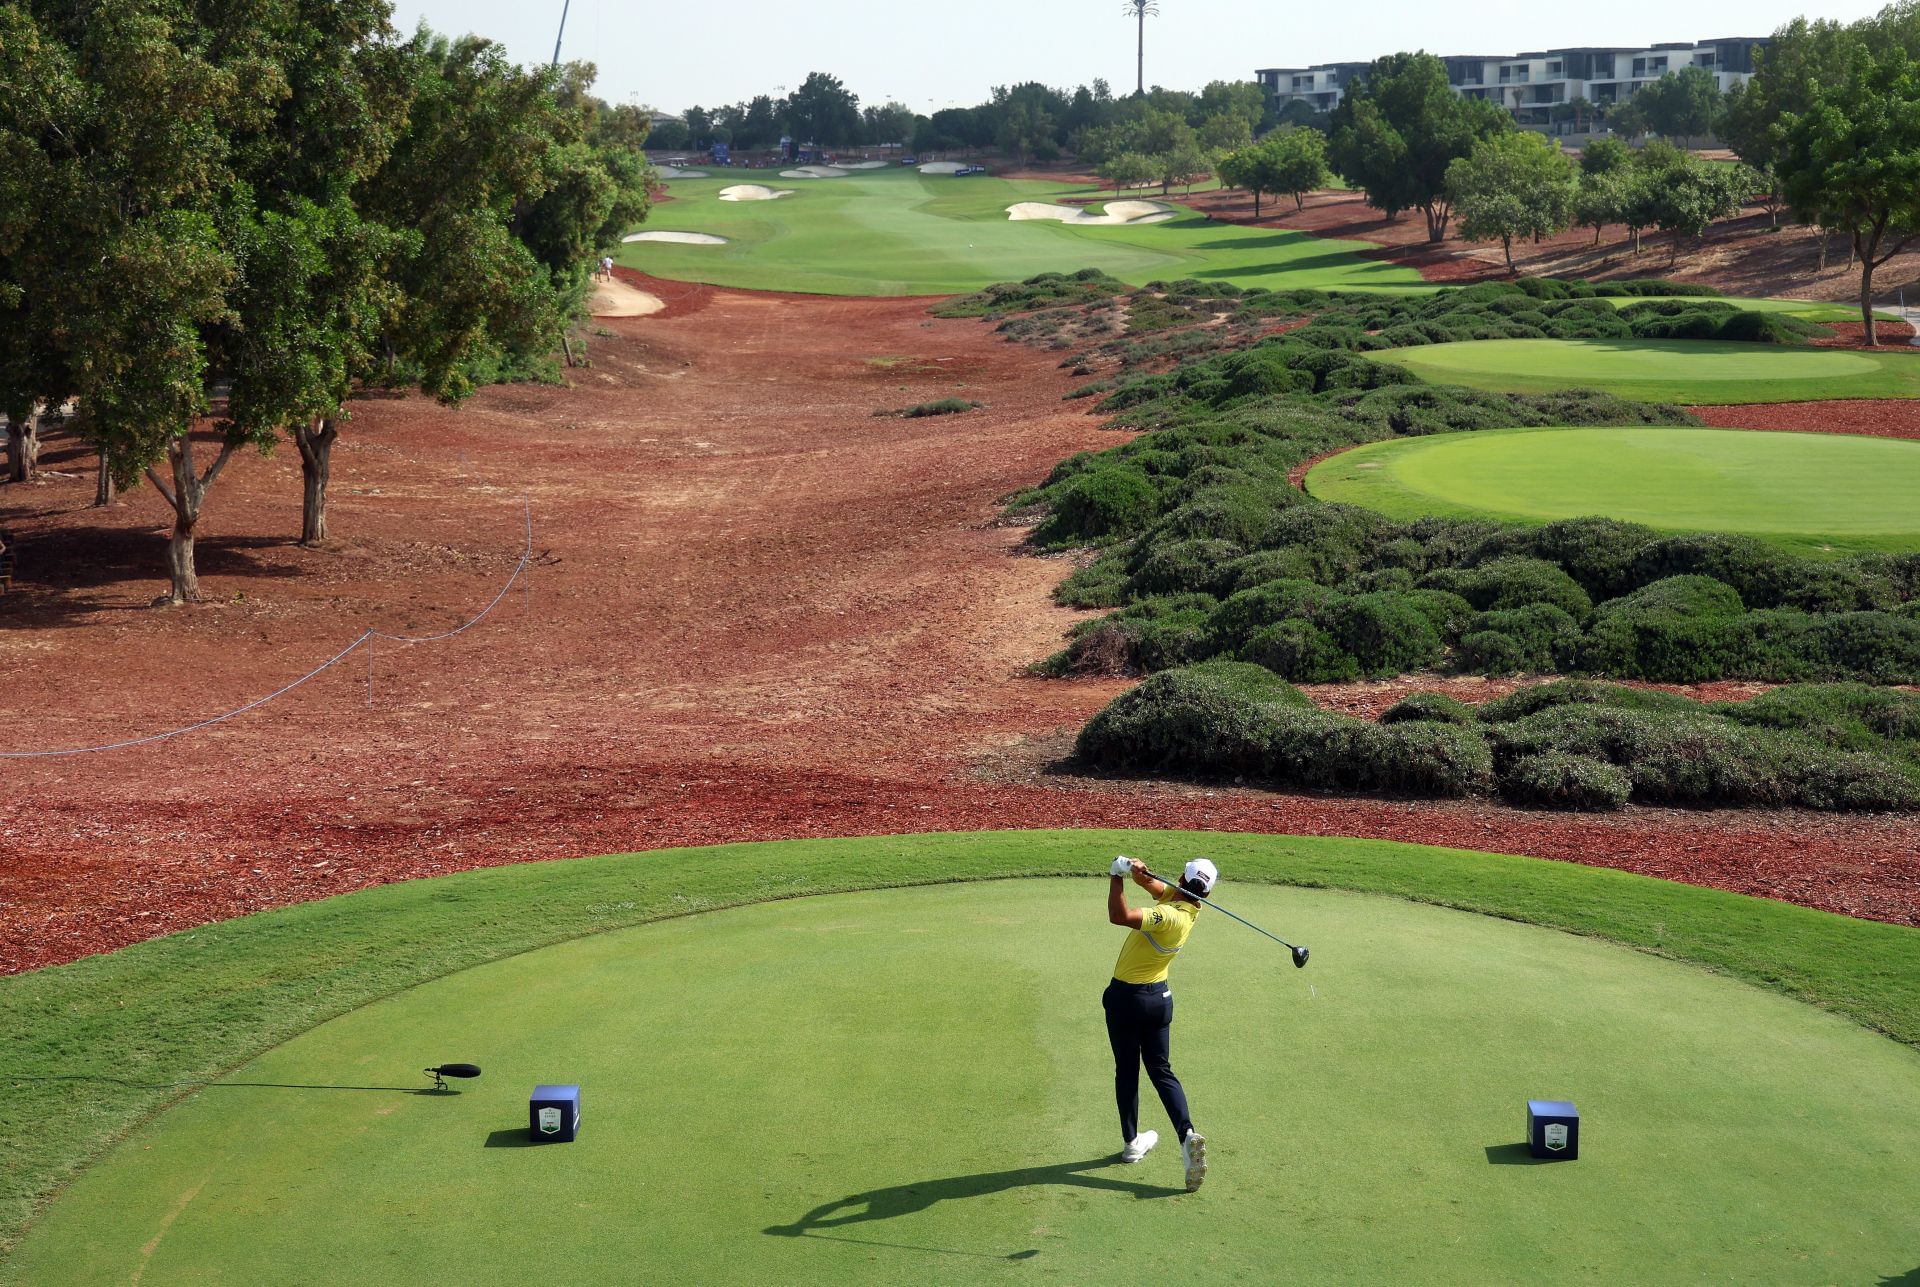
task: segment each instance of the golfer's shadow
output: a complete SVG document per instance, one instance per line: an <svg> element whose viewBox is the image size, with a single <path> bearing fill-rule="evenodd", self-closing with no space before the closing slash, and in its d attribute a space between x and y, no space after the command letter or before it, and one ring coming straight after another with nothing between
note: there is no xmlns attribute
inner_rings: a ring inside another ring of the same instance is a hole
<svg viewBox="0 0 1920 1287"><path fill-rule="evenodd" d="M1112 1154L1084 1161L930 1180L867 1191L817 1206L791 1225L770 1227L762 1231L769 1235L799 1237L810 1233L915 1214L943 1201L976 1198L1020 1188L1061 1185L1119 1192L1142 1200L1180 1195L1186 1190L1108 1178L1088 1173L1118 1164Z"/></svg>

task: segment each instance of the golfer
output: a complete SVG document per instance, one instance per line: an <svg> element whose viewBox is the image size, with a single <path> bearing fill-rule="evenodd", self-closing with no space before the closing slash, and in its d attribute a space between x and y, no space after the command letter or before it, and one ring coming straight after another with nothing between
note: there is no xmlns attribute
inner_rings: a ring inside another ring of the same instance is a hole
<svg viewBox="0 0 1920 1287"><path fill-rule="evenodd" d="M1143 1062L1181 1143L1187 1191L1198 1190L1207 1172L1206 1139L1192 1128L1185 1093L1170 1064L1170 1031L1174 1007L1167 979L1171 962L1183 947L1195 923L1202 900L1209 895L1218 877L1216 866L1204 857L1187 862L1179 887L1172 889L1151 876L1143 863L1121 855L1110 865L1109 921L1129 931L1103 999L1107 1029L1115 1061L1115 1091L1124 1145L1121 1162L1140 1162L1158 1142L1157 1131L1137 1131L1139 1071ZM1155 900L1151 908L1128 908L1123 881L1129 875Z"/></svg>

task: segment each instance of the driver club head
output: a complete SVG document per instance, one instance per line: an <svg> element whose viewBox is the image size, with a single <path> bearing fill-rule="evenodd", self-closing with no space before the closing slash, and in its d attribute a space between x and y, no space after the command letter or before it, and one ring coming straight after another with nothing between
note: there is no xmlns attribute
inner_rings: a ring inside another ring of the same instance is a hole
<svg viewBox="0 0 1920 1287"><path fill-rule="evenodd" d="M1292 950L1292 960L1296 968L1304 968L1308 962L1309 956L1309 949L1304 946L1294 946Z"/></svg>

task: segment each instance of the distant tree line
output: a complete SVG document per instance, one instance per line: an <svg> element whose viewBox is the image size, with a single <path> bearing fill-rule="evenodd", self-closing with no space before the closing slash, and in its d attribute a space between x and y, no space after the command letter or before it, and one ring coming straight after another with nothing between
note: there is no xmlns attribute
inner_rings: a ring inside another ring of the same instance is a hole
<svg viewBox="0 0 1920 1287"><path fill-rule="evenodd" d="M235 453L291 441L303 461L302 543L325 540L331 449L348 422L348 399L367 387L419 390L451 404L481 384L549 369L585 302L590 260L646 215L645 114L592 98L590 64L518 68L485 39L395 34L386 0L259 0L237 5L38 1L0 6L0 406L7 420L11 478L34 474L42 415L73 401L71 429L99 453L98 503L145 479L173 510L169 600L198 599L193 538L207 498ZM190 431L209 415L218 440L212 460L198 463Z"/></svg>
<svg viewBox="0 0 1920 1287"><path fill-rule="evenodd" d="M1048 162L1068 153L1095 166L1124 153L1162 154L1170 151L1166 121L1175 119L1192 131L1191 145L1217 153L1251 141L1255 135L1300 115L1277 112L1256 82L1213 81L1197 94L1155 87L1143 94L1116 98L1105 79L1067 91L1032 82L993 88L986 102L919 115L898 101L865 107L838 77L813 71L793 93L778 97L762 94L725 107L689 107L683 121L657 119L648 146L665 150L704 149L716 143L747 151L774 148L783 137L828 148L899 145L920 152L972 152L994 150L1025 160Z"/></svg>

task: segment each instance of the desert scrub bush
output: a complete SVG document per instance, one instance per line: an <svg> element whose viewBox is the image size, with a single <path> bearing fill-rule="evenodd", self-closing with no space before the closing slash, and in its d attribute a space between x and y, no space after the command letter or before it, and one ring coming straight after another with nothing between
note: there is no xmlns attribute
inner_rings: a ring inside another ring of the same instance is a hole
<svg viewBox="0 0 1920 1287"><path fill-rule="evenodd" d="M953 397L922 403L896 410L876 410L873 414L878 417L917 418L963 413L984 406L981 402Z"/></svg>
<svg viewBox="0 0 1920 1287"><path fill-rule="evenodd" d="M933 315L948 318L975 317L994 318L1007 314L1057 306L1067 302L1083 304L1128 292L1132 288L1098 270L1088 269L1071 274L1043 273L1017 283L1003 283L935 304L929 310Z"/></svg>
<svg viewBox="0 0 1920 1287"><path fill-rule="evenodd" d="M1557 564L1525 556L1507 556L1463 568L1448 568L1430 572L1419 581L1420 587L1453 592L1481 611L1513 609L1542 604L1552 605L1577 621L1586 618L1594 608L1587 592Z"/></svg>
<svg viewBox="0 0 1920 1287"><path fill-rule="evenodd" d="M1381 678L1430 667L1439 661L1443 647L1441 636L1427 616L1402 596L1386 591L1336 600L1322 611L1323 627L1353 660L1362 675Z"/></svg>
<svg viewBox="0 0 1920 1287"><path fill-rule="evenodd" d="M1424 692L1413 694L1396 702L1381 714L1379 722L1387 725L1409 722L1424 722L1463 725L1476 724L1476 716L1472 708L1455 698L1441 693Z"/></svg>
<svg viewBox="0 0 1920 1287"><path fill-rule="evenodd" d="M1630 779L1634 800L1651 803L1778 807L1791 805L1826 810L1888 810L1913 808L1920 800L1920 788L1898 765L1873 754L1835 750L1804 737L1744 726L1692 704L1690 710L1648 711L1589 705L1551 707L1512 723L1492 725L1488 732L1497 772L1505 782L1511 767L1527 757L1556 753L1607 762L1618 767Z"/></svg>
<svg viewBox="0 0 1920 1287"><path fill-rule="evenodd" d="M1172 769L1186 773L1258 774L1265 766L1270 728L1278 711L1309 706L1303 694L1261 667L1216 661L1159 673L1113 701L1084 726L1076 741L1077 754L1095 766L1141 770Z"/></svg>
<svg viewBox="0 0 1920 1287"><path fill-rule="evenodd" d="M1487 723L1508 723L1547 709L1570 705L1593 706L1632 710L1679 711L1691 709L1695 704L1685 697L1664 692L1593 681L1573 679L1553 681L1524 688L1483 704L1475 711L1478 718Z"/></svg>
<svg viewBox="0 0 1920 1287"><path fill-rule="evenodd" d="M1500 794L1512 803L1556 809L1592 811L1609 810L1625 805L1632 793L1632 781L1628 774L1608 761L1556 751L1548 751L1517 757L1499 778Z"/></svg>
<svg viewBox="0 0 1920 1287"><path fill-rule="evenodd" d="M1537 603L1518 608L1486 612L1475 615L1457 637L1455 662L1460 668L1486 675L1550 672L1572 655L1580 638L1579 624L1563 610L1551 604Z"/></svg>
<svg viewBox="0 0 1920 1287"><path fill-rule="evenodd" d="M1150 522L1158 510L1158 490L1145 474L1110 462L1075 474L1050 489L1051 512L1034 533L1034 543L1045 546L1079 542L1093 542L1138 532Z"/></svg>
<svg viewBox="0 0 1920 1287"><path fill-rule="evenodd" d="M1063 400L1076 400L1085 398L1109 391L1113 388L1113 381L1109 379L1101 379L1079 386L1063 395ZM1076 371L1075 374L1083 374L1086 372Z"/></svg>

